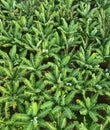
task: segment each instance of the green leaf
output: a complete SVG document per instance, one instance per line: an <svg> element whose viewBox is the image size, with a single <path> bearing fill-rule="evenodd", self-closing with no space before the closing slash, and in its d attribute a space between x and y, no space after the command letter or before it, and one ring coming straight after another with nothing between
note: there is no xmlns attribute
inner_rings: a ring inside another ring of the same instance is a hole
<svg viewBox="0 0 110 130"><path fill-rule="evenodd" d="M33 126L32 121L31 124L30 122L25 130L33 130Z"/></svg>
<svg viewBox="0 0 110 130"><path fill-rule="evenodd" d="M87 108L90 108L91 104L91 101L89 97L85 98L85 101Z"/></svg>
<svg viewBox="0 0 110 130"><path fill-rule="evenodd" d="M61 124L61 129L65 128L67 124L67 122L66 118L63 118Z"/></svg>
<svg viewBox="0 0 110 130"><path fill-rule="evenodd" d="M64 129L67 130L74 130L75 124L73 123L71 124L70 124Z"/></svg>
<svg viewBox="0 0 110 130"><path fill-rule="evenodd" d="M38 118L43 118L48 115L49 115L51 108L47 108L49 109L44 110L46 109L42 110L39 114L38 112Z"/></svg>
<svg viewBox="0 0 110 130"><path fill-rule="evenodd" d="M93 31L92 29L91 35L94 36L96 35L97 31L98 31L96 27L95 27Z"/></svg>
<svg viewBox="0 0 110 130"><path fill-rule="evenodd" d="M56 106L52 109L52 113L55 114L56 114L60 112L62 108L60 106Z"/></svg>
<svg viewBox="0 0 110 130"><path fill-rule="evenodd" d="M51 73L49 72L45 74L46 78L51 81L54 81L55 79L54 75Z"/></svg>
<svg viewBox="0 0 110 130"><path fill-rule="evenodd" d="M46 101L48 102L44 102L40 107L40 109L42 109L51 108L53 104L53 102L51 101Z"/></svg>
<svg viewBox="0 0 110 130"><path fill-rule="evenodd" d="M74 104L70 106L71 110L75 111L79 111L82 107L79 105Z"/></svg>
<svg viewBox="0 0 110 130"><path fill-rule="evenodd" d="M63 22L63 27L65 31L68 31L68 24L64 18L61 18Z"/></svg>
<svg viewBox="0 0 110 130"><path fill-rule="evenodd" d="M81 105L80 106L85 108L85 104L83 103L84 102L78 99L76 100L77 104Z"/></svg>
<svg viewBox="0 0 110 130"><path fill-rule="evenodd" d="M93 53L89 58L87 61L88 64L89 62L89 64L93 62L97 55L97 53Z"/></svg>
<svg viewBox="0 0 110 130"><path fill-rule="evenodd" d="M97 103L97 99L99 95L98 94L94 94L91 99L92 104L96 104Z"/></svg>
<svg viewBox="0 0 110 130"><path fill-rule="evenodd" d="M26 17L25 16L21 16L21 22L24 27L26 26L27 20L26 22Z"/></svg>
<svg viewBox="0 0 110 130"><path fill-rule="evenodd" d="M90 126L90 130L99 130L100 128L99 129L99 124L95 123Z"/></svg>
<svg viewBox="0 0 110 130"><path fill-rule="evenodd" d="M65 99L65 103L68 104L72 101L74 97L77 92L77 91L74 90L69 93L68 94Z"/></svg>
<svg viewBox="0 0 110 130"><path fill-rule="evenodd" d="M4 30L3 23L0 18L0 32L3 32Z"/></svg>
<svg viewBox="0 0 110 130"><path fill-rule="evenodd" d="M97 112L92 111L94 112L90 111L89 110L89 114L93 121L95 122L99 121L98 120L96 113Z"/></svg>
<svg viewBox="0 0 110 130"><path fill-rule="evenodd" d="M45 123L47 128L50 130L57 130L54 125L48 122Z"/></svg>
<svg viewBox="0 0 110 130"><path fill-rule="evenodd" d="M21 57L21 58L25 64L29 66L29 67L33 67L31 61L25 58L26 57Z"/></svg>
<svg viewBox="0 0 110 130"><path fill-rule="evenodd" d="M9 59L9 57L7 53L1 50L0 51L0 56L5 59Z"/></svg>
<svg viewBox="0 0 110 130"><path fill-rule="evenodd" d="M71 58L70 54L69 56L68 54L67 56L63 58L61 63L63 64L61 65L65 65L64 66L68 64Z"/></svg>
<svg viewBox="0 0 110 130"><path fill-rule="evenodd" d="M14 45L10 50L9 54L12 59L15 59L16 53L16 48L17 50L16 45Z"/></svg>
<svg viewBox="0 0 110 130"><path fill-rule="evenodd" d="M0 86L0 92L4 94L8 94L9 93L5 87Z"/></svg>
<svg viewBox="0 0 110 130"><path fill-rule="evenodd" d="M94 106L94 110L106 110L108 105L103 103L100 103Z"/></svg>
<svg viewBox="0 0 110 130"><path fill-rule="evenodd" d="M107 43L104 48L104 55L107 56L110 54L110 41L108 42Z"/></svg>
<svg viewBox="0 0 110 130"><path fill-rule="evenodd" d="M60 38L58 32L55 32L54 36L55 34L56 43L59 44L60 42Z"/></svg>
<svg viewBox="0 0 110 130"><path fill-rule="evenodd" d="M68 0L67 2L69 7L71 7L72 3L75 1L73 0Z"/></svg>
<svg viewBox="0 0 110 130"><path fill-rule="evenodd" d="M0 66L0 70L2 70L2 72L3 72L7 75L5 76L12 77L12 74L8 68L5 68Z"/></svg>
<svg viewBox="0 0 110 130"><path fill-rule="evenodd" d="M55 75L58 80L59 74L59 69L57 65L55 65L55 69L54 72L55 70Z"/></svg>
<svg viewBox="0 0 110 130"><path fill-rule="evenodd" d="M23 81L27 88L30 88L28 89L33 90L34 89L32 85L28 79L27 81L26 77Z"/></svg>
<svg viewBox="0 0 110 130"><path fill-rule="evenodd" d="M79 127L80 130L88 130L84 124L82 122Z"/></svg>
<svg viewBox="0 0 110 130"><path fill-rule="evenodd" d="M17 113L13 115L12 119L15 121L21 120L22 121L29 121L30 117L28 115L19 113Z"/></svg>
<svg viewBox="0 0 110 130"><path fill-rule="evenodd" d="M36 102L32 102L32 106L33 114L31 115L36 116L37 115L38 109L38 104Z"/></svg>
<svg viewBox="0 0 110 130"><path fill-rule="evenodd" d="M79 57L82 62L85 62L85 56L80 52L78 52Z"/></svg>
<svg viewBox="0 0 110 130"><path fill-rule="evenodd" d="M9 3L4 0L1 0L2 3L7 10L11 9L10 8L10 7Z"/></svg>
<svg viewBox="0 0 110 130"><path fill-rule="evenodd" d="M71 112L70 108L64 108L64 113L63 111L64 117L70 118L68 119L72 119L73 116L74 118L74 115L72 111Z"/></svg>
<svg viewBox="0 0 110 130"><path fill-rule="evenodd" d="M87 115L87 109L85 108L86 109L81 109L80 112L81 115Z"/></svg>
<svg viewBox="0 0 110 130"><path fill-rule="evenodd" d="M32 35L28 33L26 33L26 39L29 43L30 45L34 44L32 42Z"/></svg>

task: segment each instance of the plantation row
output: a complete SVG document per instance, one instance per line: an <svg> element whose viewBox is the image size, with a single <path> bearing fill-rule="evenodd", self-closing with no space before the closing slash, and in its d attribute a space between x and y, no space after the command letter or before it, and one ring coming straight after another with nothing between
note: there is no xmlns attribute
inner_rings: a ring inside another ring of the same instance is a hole
<svg viewBox="0 0 110 130"><path fill-rule="evenodd" d="M110 1L108 0L31 0L0 0L0 130L110 130Z"/></svg>

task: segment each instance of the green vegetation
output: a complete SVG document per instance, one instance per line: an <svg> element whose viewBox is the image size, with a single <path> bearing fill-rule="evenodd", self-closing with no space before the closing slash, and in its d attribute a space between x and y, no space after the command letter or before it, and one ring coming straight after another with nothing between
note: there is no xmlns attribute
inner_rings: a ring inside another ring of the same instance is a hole
<svg viewBox="0 0 110 130"><path fill-rule="evenodd" d="M0 0L0 130L110 130L110 0Z"/></svg>

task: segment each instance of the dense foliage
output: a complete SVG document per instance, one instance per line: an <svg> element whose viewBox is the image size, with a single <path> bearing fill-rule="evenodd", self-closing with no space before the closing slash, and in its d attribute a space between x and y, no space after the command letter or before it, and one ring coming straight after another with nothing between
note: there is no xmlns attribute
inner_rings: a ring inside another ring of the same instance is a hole
<svg viewBox="0 0 110 130"><path fill-rule="evenodd" d="M23 0L0 0L0 130L110 130L110 58L110 0Z"/></svg>

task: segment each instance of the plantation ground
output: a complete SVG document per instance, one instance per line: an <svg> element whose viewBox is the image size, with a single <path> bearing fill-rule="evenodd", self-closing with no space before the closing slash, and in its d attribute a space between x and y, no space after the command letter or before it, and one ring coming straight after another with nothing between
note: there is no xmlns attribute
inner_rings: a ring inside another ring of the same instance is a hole
<svg viewBox="0 0 110 130"><path fill-rule="evenodd" d="M110 0L34 0L0 0L0 130L110 130Z"/></svg>

